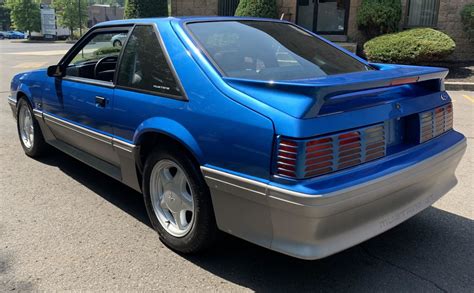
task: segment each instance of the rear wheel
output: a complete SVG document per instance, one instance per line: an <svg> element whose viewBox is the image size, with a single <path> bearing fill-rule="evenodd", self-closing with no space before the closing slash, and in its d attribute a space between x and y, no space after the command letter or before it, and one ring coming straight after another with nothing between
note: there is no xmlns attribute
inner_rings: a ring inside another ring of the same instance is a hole
<svg viewBox="0 0 474 293"><path fill-rule="evenodd" d="M188 155L174 149L163 149L152 152L146 160L143 181L143 190L145 203L151 223L164 243L174 250L185 253L193 253L203 250L212 244L217 234L217 230L209 191L199 170Z"/></svg>
<svg viewBox="0 0 474 293"><path fill-rule="evenodd" d="M17 120L17 129L21 144L24 150L25 154L31 157L35 157L39 156L45 152L47 145L44 139L38 123L35 118L31 107L28 102L24 99L20 99L18 103Z"/></svg>
<svg viewBox="0 0 474 293"><path fill-rule="evenodd" d="M113 42L113 46L116 47L121 47L122 45L121 41L120 40L116 40Z"/></svg>

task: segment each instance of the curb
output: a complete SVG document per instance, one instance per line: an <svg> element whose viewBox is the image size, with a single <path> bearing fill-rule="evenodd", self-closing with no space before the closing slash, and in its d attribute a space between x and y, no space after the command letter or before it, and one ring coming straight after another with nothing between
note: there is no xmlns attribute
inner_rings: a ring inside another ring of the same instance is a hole
<svg viewBox="0 0 474 293"><path fill-rule="evenodd" d="M474 91L474 83L472 82L452 82L446 81L445 84L445 88L446 90L455 91Z"/></svg>
<svg viewBox="0 0 474 293"><path fill-rule="evenodd" d="M37 40L28 40L24 39L26 40L12 40L11 43L46 43L63 43L72 44L76 43L76 41L58 40L53 41Z"/></svg>

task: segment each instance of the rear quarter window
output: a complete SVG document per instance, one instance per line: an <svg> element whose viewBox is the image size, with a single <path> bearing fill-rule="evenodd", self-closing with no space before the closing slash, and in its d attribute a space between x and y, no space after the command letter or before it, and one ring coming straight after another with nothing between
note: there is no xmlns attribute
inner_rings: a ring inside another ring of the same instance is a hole
<svg viewBox="0 0 474 293"><path fill-rule="evenodd" d="M162 47L152 26L148 25L140 25L135 27L129 39L126 44L123 54L118 77L117 84L124 87L164 95L178 97L183 96L171 68L167 61Z"/></svg>

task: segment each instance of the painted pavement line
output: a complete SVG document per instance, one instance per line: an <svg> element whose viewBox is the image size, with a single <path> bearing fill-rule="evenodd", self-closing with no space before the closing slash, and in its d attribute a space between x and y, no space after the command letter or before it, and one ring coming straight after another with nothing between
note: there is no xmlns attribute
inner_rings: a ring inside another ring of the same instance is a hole
<svg viewBox="0 0 474 293"><path fill-rule="evenodd" d="M474 98L471 97L467 95L463 94L462 96L471 102L474 103Z"/></svg>
<svg viewBox="0 0 474 293"><path fill-rule="evenodd" d="M17 55L22 55L33 56L31 55L38 56L48 56L63 55L69 51L67 50L49 50L47 51L40 51L22 52L16 52L4 53L2 54Z"/></svg>
<svg viewBox="0 0 474 293"><path fill-rule="evenodd" d="M25 63L20 63L12 67L12 68L25 69L34 69L43 67L48 63L46 62L23 62Z"/></svg>

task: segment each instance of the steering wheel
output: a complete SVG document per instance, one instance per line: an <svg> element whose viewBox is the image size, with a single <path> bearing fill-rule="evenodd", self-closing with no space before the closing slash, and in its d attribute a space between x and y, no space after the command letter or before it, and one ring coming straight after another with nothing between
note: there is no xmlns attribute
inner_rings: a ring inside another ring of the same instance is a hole
<svg viewBox="0 0 474 293"><path fill-rule="evenodd" d="M94 72L94 78L98 79L98 75L100 67L106 62L117 62L118 58L118 56L107 56L98 60L96 64L95 63Z"/></svg>

